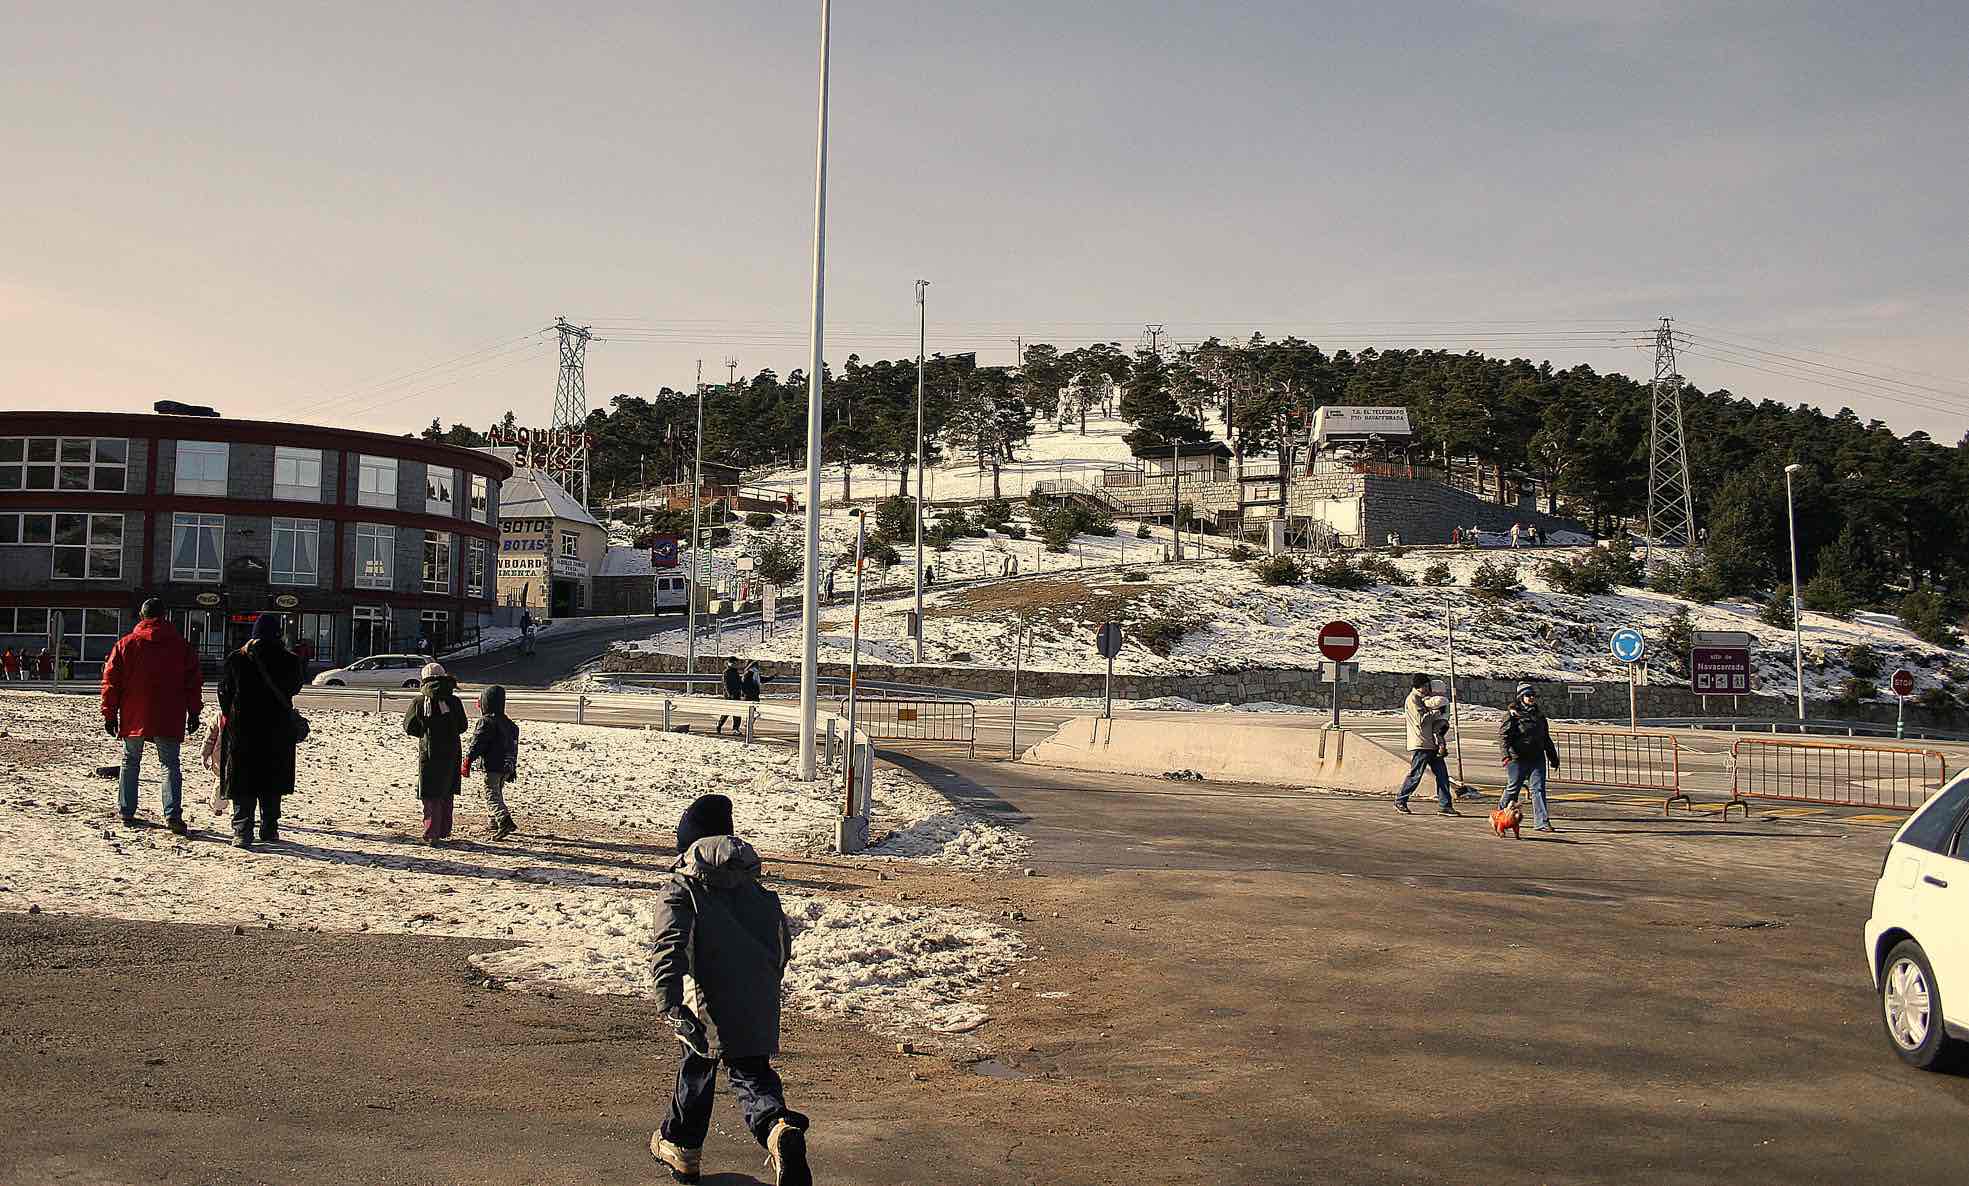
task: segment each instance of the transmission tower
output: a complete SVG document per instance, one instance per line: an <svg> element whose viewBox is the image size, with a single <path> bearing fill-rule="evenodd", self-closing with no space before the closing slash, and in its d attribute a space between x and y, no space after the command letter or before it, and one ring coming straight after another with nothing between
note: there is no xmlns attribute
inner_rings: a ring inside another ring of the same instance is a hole
<svg viewBox="0 0 1969 1186"><path fill-rule="evenodd" d="M583 505L587 504L589 485L589 453L585 428L588 411L585 390L585 353L592 335L590 327L573 326L563 317L557 317L560 364L555 396L552 432L545 465L549 475Z"/></svg>
<svg viewBox="0 0 1969 1186"><path fill-rule="evenodd" d="M1656 547L1693 546L1696 536L1685 443L1681 396L1683 381L1677 370L1672 320L1664 316L1656 333L1656 355L1652 394L1651 440L1645 560L1646 573L1652 578L1658 563Z"/></svg>

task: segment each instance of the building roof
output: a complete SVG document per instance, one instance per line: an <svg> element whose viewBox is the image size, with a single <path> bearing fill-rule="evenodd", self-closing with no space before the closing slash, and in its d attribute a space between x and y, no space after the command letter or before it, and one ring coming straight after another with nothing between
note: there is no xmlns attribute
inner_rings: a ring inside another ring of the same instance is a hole
<svg viewBox="0 0 1969 1186"><path fill-rule="evenodd" d="M1233 456L1232 450L1221 441L1183 442L1180 446L1173 444L1159 444L1145 447L1131 446L1131 454L1138 459L1174 459L1179 455L1183 458L1201 458L1207 456L1226 458Z"/></svg>
<svg viewBox="0 0 1969 1186"><path fill-rule="evenodd" d="M599 577L636 577L653 575L654 571L649 550L632 546L615 545L607 548L595 575Z"/></svg>
<svg viewBox="0 0 1969 1186"><path fill-rule="evenodd" d="M499 511L502 518L556 518L585 524L601 529L602 525L567 491L544 471L531 468L516 468L511 478L501 484Z"/></svg>

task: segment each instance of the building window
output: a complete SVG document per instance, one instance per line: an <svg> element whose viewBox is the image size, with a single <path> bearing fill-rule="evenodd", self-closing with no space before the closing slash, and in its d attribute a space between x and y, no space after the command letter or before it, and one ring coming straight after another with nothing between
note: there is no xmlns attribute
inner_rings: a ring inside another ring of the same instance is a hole
<svg viewBox="0 0 1969 1186"><path fill-rule="evenodd" d="M311 662L317 666L333 666L336 654L335 639L335 618L332 614L304 612L298 615L297 643L308 643L312 649Z"/></svg>
<svg viewBox="0 0 1969 1186"><path fill-rule="evenodd" d="M181 441L176 445L175 493L182 495L221 496L227 495L228 445L222 442Z"/></svg>
<svg viewBox="0 0 1969 1186"><path fill-rule="evenodd" d="M214 582L220 581L222 564L225 516L219 515L176 513L173 517L173 539L171 569L171 579L181 581Z"/></svg>
<svg viewBox="0 0 1969 1186"><path fill-rule="evenodd" d="M121 492L126 489L128 440L121 438L0 437L0 491L31 490L94 491Z"/></svg>
<svg viewBox="0 0 1969 1186"><path fill-rule="evenodd" d="M423 588L426 593L450 593L450 577L452 538L449 533L427 531L425 535L423 571Z"/></svg>
<svg viewBox="0 0 1969 1186"><path fill-rule="evenodd" d="M443 652L452 640L449 634L450 615L447 611L435 610L425 610L420 612L420 632L423 638L429 641L431 653L435 655Z"/></svg>
<svg viewBox="0 0 1969 1186"><path fill-rule="evenodd" d="M57 580L116 580L121 578L124 516L120 514L78 514L63 513L54 515L52 534L53 550L52 577Z"/></svg>
<svg viewBox="0 0 1969 1186"><path fill-rule="evenodd" d="M453 486L454 474L452 470L434 466L426 466L426 512L450 517L453 512Z"/></svg>
<svg viewBox="0 0 1969 1186"><path fill-rule="evenodd" d="M471 540L468 546L468 558L466 572L466 595L470 597L480 597L484 595L487 560L487 549L486 542L482 540Z"/></svg>
<svg viewBox="0 0 1969 1186"><path fill-rule="evenodd" d="M318 520L274 517L272 521L272 548L269 584L312 586L318 584Z"/></svg>
<svg viewBox="0 0 1969 1186"><path fill-rule="evenodd" d="M359 455L359 470L358 501L359 505L393 508L397 507L397 461L393 458Z"/></svg>
<svg viewBox="0 0 1969 1186"><path fill-rule="evenodd" d="M369 606L354 606L352 610L352 636L351 657L356 658L388 651L392 645L390 620L383 607Z"/></svg>
<svg viewBox="0 0 1969 1186"><path fill-rule="evenodd" d="M487 477L473 474L470 478L471 500L471 517L481 522L489 523L490 510Z"/></svg>
<svg viewBox="0 0 1969 1186"><path fill-rule="evenodd" d="M563 531L560 535L560 556L572 558L578 557L578 538L574 533Z"/></svg>
<svg viewBox="0 0 1969 1186"><path fill-rule="evenodd" d="M282 446L277 446L275 451L274 470L274 498L284 500L317 502L321 500L322 450Z"/></svg>
<svg viewBox="0 0 1969 1186"><path fill-rule="evenodd" d="M358 588L383 589L393 588L393 575L395 544L395 531L393 527L364 523L356 525L355 539L356 543L355 583Z"/></svg>

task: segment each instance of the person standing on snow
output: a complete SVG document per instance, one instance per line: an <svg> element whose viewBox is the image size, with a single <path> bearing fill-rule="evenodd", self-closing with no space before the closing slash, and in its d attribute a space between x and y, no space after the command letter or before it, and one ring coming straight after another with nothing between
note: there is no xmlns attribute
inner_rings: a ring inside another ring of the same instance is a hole
<svg viewBox="0 0 1969 1186"><path fill-rule="evenodd" d="M742 677L742 699L749 704L758 704L761 699L763 682L766 680L761 675L758 662L756 660L748 662Z"/></svg>
<svg viewBox="0 0 1969 1186"><path fill-rule="evenodd" d="M472 740L460 769L461 778L470 777L473 762L482 763L485 796L493 840L501 840L517 832L504 798L504 788L516 775L519 728L505 713L506 689L494 684L483 690L478 699L480 715L474 729Z"/></svg>
<svg viewBox="0 0 1969 1186"><path fill-rule="evenodd" d="M283 644L281 615L263 612L256 617L248 644L227 656L218 683L218 700L225 725L219 752L221 796L232 803L231 823L235 847L252 848L256 810L259 817L259 840L276 844L283 797L295 789L295 750L299 740L294 729L292 699L303 683L300 662Z"/></svg>
<svg viewBox="0 0 1969 1186"><path fill-rule="evenodd" d="M677 829L678 856L660 900L654 955L655 985L666 1016L683 1048L670 1112L650 1140L651 1154L683 1181L696 1181L714 1102L716 1070L722 1061L750 1132L767 1151L779 1186L812 1186L806 1154L807 1116L787 1109L783 1085L770 1060L778 1053L781 983L790 957L791 935L777 895L760 885L761 861L751 845L733 835L732 803L725 795L700 796L683 814Z"/></svg>
<svg viewBox="0 0 1969 1186"><path fill-rule="evenodd" d="M430 661L420 670L420 693L402 718L405 734L419 739L419 797L423 806L423 840L433 847L441 846L451 835L455 797L460 787L463 763L461 739L466 727L465 712L455 693L456 682L441 664Z"/></svg>
<svg viewBox="0 0 1969 1186"><path fill-rule="evenodd" d="M744 700L743 676L736 656L728 656L722 678L724 699L735 702ZM731 721L736 732L743 721L738 715L719 715L714 732L722 736L727 719Z"/></svg>
<svg viewBox="0 0 1969 1186"><path fill-rule="evenodd" d="M1444 745L1448 729L1446 714L1447 698L1433 694L1433 681L1426 675L1418 673L1411 678L1412 689L1403 706L1406 731L1406 743L1411 759L1410 769L1398 791L1395 808L1398 813L1413 814L1407 804L1419 785L1425 770L1434 774L1439 815L1449 816L1461 815L1453 806L1449 779L1444 756Z"/></svg>
<svg viewBox="0 0 1969 1186"><path fill-rule="evenodd" d="M100 704L107 732L124 743L118 794L118 814L125 827L137 825L138 782L145 743L154 746L164 773L162 807L168 829L178 836L189 834L182 813L181 743L185 736L198 730L202 701L202 677L196 655L167 618L159 600L151 597L140 604L138 624L114 645L102 670Z"/></svg>
<svg viewBox="0 0 1969 1186"><path fill-rule="evenodd" d="M1529 683L1519 683L1514 702L1500 723L1499 740L1507 776L1507 785L1498 805L1501 810L1515 803L1522 788L1529 787L1534 810L1535 831L1556 832L1550 820L1546 793L1547 761L1555 770L1559 765L1559 756L1551 738L1548 721L1537 704L1535 688Z"/></svg>

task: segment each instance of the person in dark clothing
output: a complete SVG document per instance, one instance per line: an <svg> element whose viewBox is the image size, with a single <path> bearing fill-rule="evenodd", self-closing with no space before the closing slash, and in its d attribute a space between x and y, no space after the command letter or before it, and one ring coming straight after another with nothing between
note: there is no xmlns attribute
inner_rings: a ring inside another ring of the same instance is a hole
<svg viewBox="0 0 1969 1186"><path fill-rule="evenodd" d="M742 678L742 691L744 701L750 704L760 703L764 679L761 675L758 663L752 660L747 665Z"/></svg>
<svg viewBox="0 0 1969 1186"><path fill-rule="evenodd" d="M517 831L504 799L504 787L516 774L519 727L504 712L506 691L502 686L494 685L482 690L478 700L480 714L460 771L462 777L469 777L473 762L482 763L486 803L494 840L503 839Z"/></svg>
<svg viewBox="0 0 1969 1186"><path fill-rule="evenodd" d="M723 674L723 692L725 700L742 701L744 697L743 677L736 656L729 656ZM718 734L722 734L727 720L732 721L735 732L743 721L739 715L719 715L715 730Z"/></svg>
<svg viewBox="0 0 1969 1186"><path fill-rule="evenodd" d="M1546 793L1547 761L1555 770L1559 765L1559 757L1550 735L1549 724L1538 705L1534 687L1528 683L1519 683L1513 704L1500 723L1499 734L1500 749L1507 774L1507 785L1498 805L1501 810L1515 803L1521 789L1529 787L1534 809L1535 831L1556 832L1550 820Z"/></svg>
<svg viewBox="0 0 1969 1186"><path fill-rule="evenodd" d="M749 844L732 835L732 804L724 795L705 795L694 801L681 817L676 835L680 852L660 900L653 962L659 999L683 1049L672 1105L661 1127L651 1136L650 1152L682 1181L696 1181L713 1107L717 1066L723 1062L749 1130L767 1151L780 1186L810 1186L812 1179L806 1156L807 1117L786 1108L783 1085L770 1061L779 1051L780 986L790 955L790 930L776 895L760 885L761 860Z"/></svg>
<svg viewBox="0 0 1969 1186"><path fill-rule="evenodd" d="M420 673L420 693L402 718L405 734L419 739L419 796L424 809L422 838L433 847L443 844L451 835L454 801L461 784L461 771L464 765L461 740L466 728L465 710L455 693L456 681L436 661L424 665Z"/></svg>
<svg viewBox="0 0 1969 1186"><path fill-rule="evenodd" d="M298 742L293 725L292 699L304 681L300 661L283 645L281 616L264 612L256 618L248 644L226 657L218 683L218 697L225 730L220 745L220 783L222 796L232 802L231 824L236 847L252 848L256 811L259 819L259 841L278 843L282 800L295 789L295 750Z"/></svg>

